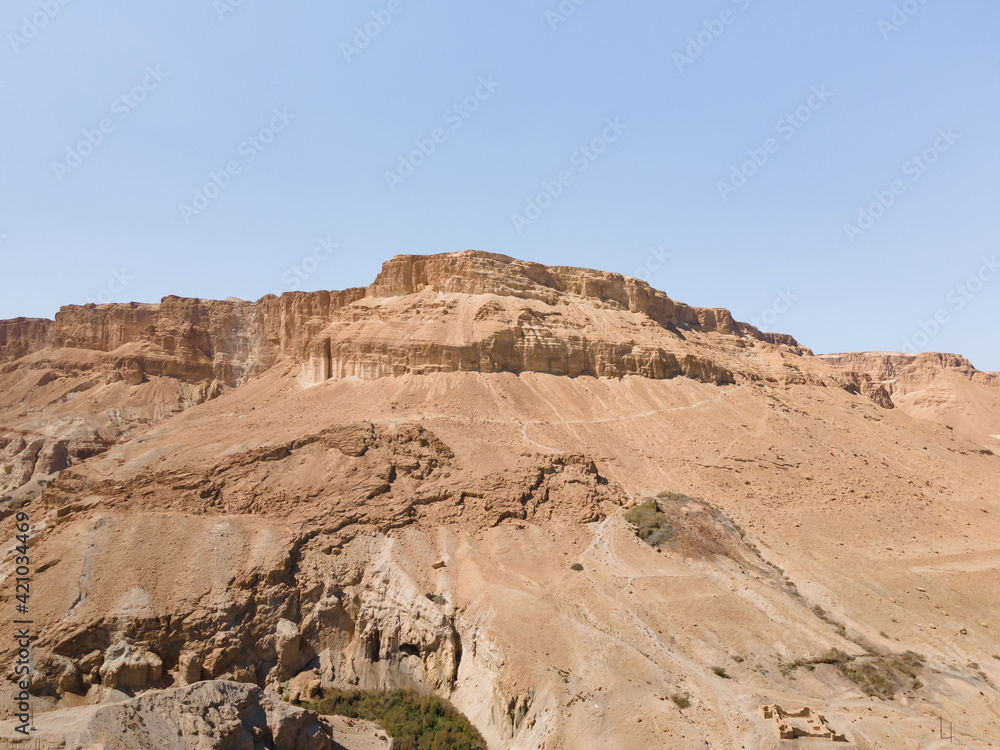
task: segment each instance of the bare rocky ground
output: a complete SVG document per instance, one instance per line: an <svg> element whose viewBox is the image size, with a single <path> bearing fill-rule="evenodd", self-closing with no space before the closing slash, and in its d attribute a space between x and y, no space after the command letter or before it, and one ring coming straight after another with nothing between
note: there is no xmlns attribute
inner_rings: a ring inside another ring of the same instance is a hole
<svg viewBox="0 0 1000 750"><path fill-rule="evenodd" d="M769 705L823 719L787 719L804 733L826 726L856 748L937 748L942 718L970 748L1000 745L997 533L1000 529L1000 379L953 355L846 354L817 357L789 336L761 333L719 309L689 308L635 280L582 269L550 268L472 252L390 260L369 289L267 297L257 302L166 299L158 305L69 306L53 321L0 321L0 491L30 516L35 723L81 727L138 699L138 711L180 716L198 685L257 686L264 702L325 687L418 687L447 697L475 723L493 748L770 748L828 746L832 738L786 738ZM660 501L676 535L657 550L637 539L625 509L660 491L683 494ZM15 516L0 520L0 628L14 632ZM15 643L2 639L0 714L12 714Z"/></svg>

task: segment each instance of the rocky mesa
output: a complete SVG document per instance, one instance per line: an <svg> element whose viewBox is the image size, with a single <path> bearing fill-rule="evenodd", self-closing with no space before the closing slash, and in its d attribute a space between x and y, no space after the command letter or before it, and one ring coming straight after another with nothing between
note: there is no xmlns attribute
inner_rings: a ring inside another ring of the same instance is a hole
<svg viewBox="0 0 1000 750"><path fill-rule="evenodd" d="M130 716L193 725L219 712L251 741L274 747L289 725L318 748L334 741L322 719L271 716L284 698L304 699L327 687L411 687L445 696L468 716L493 748L777 748L814 740L804 719L857 748L929 747L942 720L968 745L990 747L1000 735L996 533L1000 530L1000 411L996 378L951 355L855 354L816 356L790 336L761 332L722 309L689 307L633 278L470 251L432 256L396 256L368 288L269 296L255 302L164 298L160 303L63 307L54 320L0 321L0 621L13 628L19 512L30 526L34 636L30 684L37 717L46 713L50 736L102 742L106 727L139 732ZM17 644L0 642L0 716L13 714Z"/></svg>

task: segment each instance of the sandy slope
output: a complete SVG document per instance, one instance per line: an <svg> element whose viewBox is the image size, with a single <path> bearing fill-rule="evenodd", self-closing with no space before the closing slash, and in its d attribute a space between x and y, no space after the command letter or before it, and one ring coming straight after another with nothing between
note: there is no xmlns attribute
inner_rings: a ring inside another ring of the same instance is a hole
<svg viewBox="0 0 1000 750"><path fill-rule="evenodd" d="M864 363L814 357L799 348L716 331L680 330L684 337L644 325L645 317L572 297L572 305L591 305L586 326L609 342L648 328L649 345L689 348L736 376L725 385L706 378L449 371L439 353L428 355L435 366L387 376L318 378L298 361L283 360L255 379L163 421L66 471L30 507L36 531L38 649L73 659L122 637L146 644L174 671L181 651L198 651L207 676L224 678L248 667L262 684L279 686L298 669L316 668L337 685L423 685L453 699L496 748L813 748L819 740L781 741L763 706L811 707L859 748L936 748L939 716L954 722L956 738L972 748L1000 745L999 660L1000 456L984 447L979 432L1000 417L988 379L944 373L975 422L918 414L898 388L891 410L853 388ZM870 698L829 663L789 668L836 647L850 655L920 653L919 688L899 675L895 699ZM637 539L622 513L629 504L663 490L705 499L674 508L679 540L657 551ZM431 315L430 298L449 303L432 288L389 298L355 314L352 337L376 341L390 322ZM279 618L295 622L303 642L300 661L282 666L275 634ZM494 300L462 296L463 321ZM3 578L0 617L10 611L10 578ZM684 694L692 704L682 711L669 698Z"/></svg>

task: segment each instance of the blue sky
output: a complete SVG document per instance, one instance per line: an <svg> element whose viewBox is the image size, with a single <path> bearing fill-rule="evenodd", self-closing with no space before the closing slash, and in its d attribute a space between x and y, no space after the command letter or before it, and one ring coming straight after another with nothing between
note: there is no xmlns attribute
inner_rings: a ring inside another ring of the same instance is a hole
<svg viewBox="0 0 1000 750"><path fill-rule="evenodd" d="M62 304L96 301L156 301L167 295L254 299L273 291L366 286L391 255L480 249L551 264L591 267L638 276L688 304L729 307L739 319L794 335L817 352L914 349L959 352L982 369L1000 370L995 326L1000 316L1000 209L1000 5L984 0L721 1L689 3L530 0L384 0L347 4L198 0L176 6L115 0L10 0L0 12L0 87L5 112L0 120L0 318L53 315Z"/></svg>

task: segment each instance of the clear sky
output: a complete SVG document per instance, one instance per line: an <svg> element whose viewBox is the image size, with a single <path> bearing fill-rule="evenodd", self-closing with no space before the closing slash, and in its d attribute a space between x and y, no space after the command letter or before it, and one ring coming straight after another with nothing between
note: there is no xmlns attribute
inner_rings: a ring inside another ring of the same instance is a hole
<svg viewBox="0 0 1000 750"><path fill-rule="evenodd" d="M914 349L959 352L981 369L1000 370L997 329L1000 310L1000 74L1000 4L990 0L718 0L680 3L645 0L381 0L351 3L202 0L174 4L115 0L8 0L0 13L0 155L0 318L54 315L60 305L93 301L156 301L166 295L255 299L271 291L337 289L368 284L391 255L480 249L551 264L591 267L638 276L688 304L725 307L766 329L790 333L817 352Z"/></svg>

